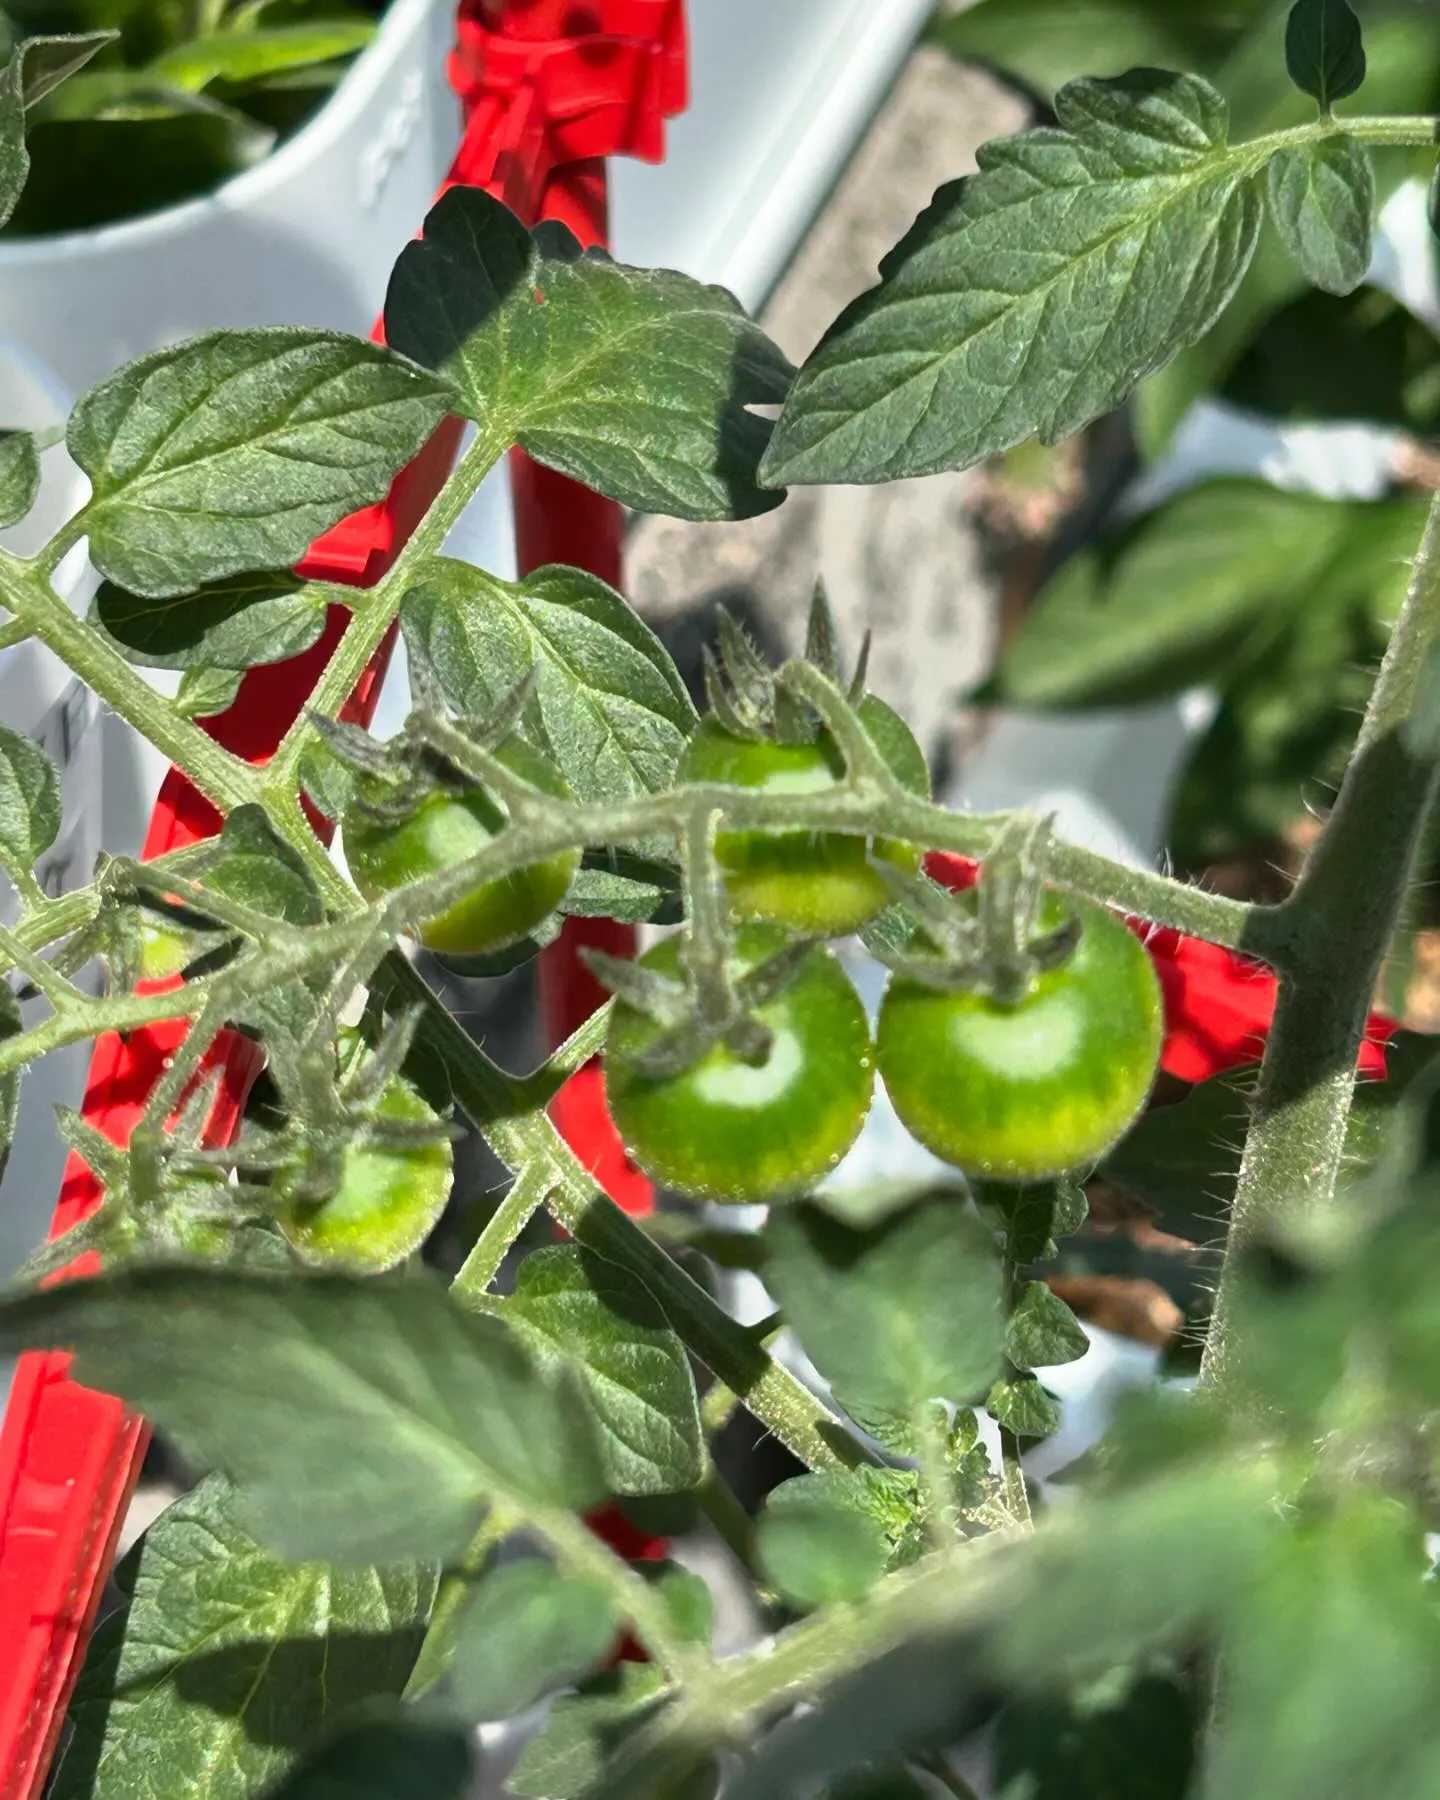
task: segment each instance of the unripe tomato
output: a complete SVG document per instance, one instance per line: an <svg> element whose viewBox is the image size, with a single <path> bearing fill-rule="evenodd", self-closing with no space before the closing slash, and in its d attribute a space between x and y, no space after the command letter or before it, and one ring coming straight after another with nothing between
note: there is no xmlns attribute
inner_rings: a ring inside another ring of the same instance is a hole
<svg viewBox="0 0 1440 1800"><path fill-rule="evenodd" d="M453 867L480 852L505 828L505 815L482 789L456 791L437 790L424 797L409 817L398 823L377 820L356 804L347 811L342 828L343 852L355 883L364 898L375 900L408 883ZM564 900L580 861L579 850L567 850L478 887L450 908L425 922L418 933L421 942L434 951L461 956L482 956L522 940ZM514 738L494 752L497 759L544 791L564 799L569 793L550 765Z"/></svg>
<svg viewBox="0 0 1440 1800"><path fill-rule="evenodd" d="M406 1143L391 1143L363 1130L342 1151L340 1178L334 1192L319 1201L309 1197L301 1165L276 1171L271 1180L279 1203L277 1219L286 1238L305 1261L362 1275L392 1269L421 1248L444 1211L452 1185L453 1155L451 1143L442 1137ZM410 1127L437 1124L436 1117L414 1087L398 1076L387 1085L376 1110L379 1121Z"/></svg>
<svg viewBox="0 0 1440 1800"><path fill-rule="evenodd" d="M637 1070L633 1059L650 1045L662 1027L637 1009L617 1000L605 1049L605 1079L611 1114L632 1157L655 1179L693 1198L740 1203L769 1201L805 1192L833 1168L857 1138L869 1108L873 1085L873 1056L868 1021L853 985L831 953L817 946L784 992L753 1015L774 1034L769 1056L762 1066L751 1066L719 1043L678 1075L656 1078ZM790 940L775 926L750 926L739 931L732 958L737 977L772 956ZM643 956L641 966L672 977L680 975L680 941L672 936Z"/></svg>
<svg viewBox="0 0 1440 1800"><path fill-rule="evenodd" d="M771 921L808 935L838 937L859 929L891 900L884 882L868 862L866 839L837 833L721 831L715 849L735 918ZM806 745L735 736L708 718L690 740L679 766L679 780L688 783L718 783L781 794L822 791L844 777L846 765L828 731ZM931 792L925 758L908 727L890 707L871 694L861 701L858 713L881 754L904 788L924 798ZM876 839L868 852L911 873L919 867L922 853L917 846Z"/></svg>
<svg viewBox="0 0 1440 1800"><path fill-rule="evenodd" d="M1037 926L1051 931L1078 913L1083 931L1069 961L1035 977L1030 991L1017 1005L1004 1006L983 991L941 992L901 975L892 976L881 1006L877 1031L877 1062L887 1091L902 1122L920 1143L967 1174L1024 1183L1090 1165L1123 1135L1146 1101L1158 1064L1164 1029L1162 995L1151 960L1138 939L1116 916L1086 900L1046 893Z"/></svg>

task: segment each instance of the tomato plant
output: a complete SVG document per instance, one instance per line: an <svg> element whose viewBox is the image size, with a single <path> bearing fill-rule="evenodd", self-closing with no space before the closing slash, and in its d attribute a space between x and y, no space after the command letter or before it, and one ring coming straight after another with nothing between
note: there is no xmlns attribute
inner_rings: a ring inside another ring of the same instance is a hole
<svg viewBox="0 0 1440 1800"><path fill-rule="evenodd" d="M689 1066L675 1073L648 1075L637 1060L658 1035L658 1023L621 1000L611 1021L605 1051L606 1091L612 1114L634 1158L656 1179L690 1197L738 1203L777 1199L805 1191L831 1171L856 1140L869 1107L874 1076L869 1024L855 988L833 957L818 947L807 955L794 978L779 996L756 1009L754 1017L771 1037L761 1056L744 1056L723 1042L714 1044ZM787 938L775 927L752 926L741 931L734 945L734 972L744 975L781 949ZM676 976L681 969L681 941L671 937L648 953L640 967L662 976Z"/></svg>
<svg viewBox="0 0 1440 1800"><path fill-rule="evenodd" d="M64 822L61 778L40 744L0 726L0 1148L45 1091L28 1066L93 1040L107 1111L56 1115L71 1161L60 1229L0 1301L0 1348L72 1357L26 1364L21 1392L96 1423L88 1474L118 1493L142 1414L201 1479L145 1531L76 1679L55 1800L180 1800L196 1783L251 1800L363 1789L376 1800L462 1800L478 1727L504 1721L520 1800L958 1794L1141 1800L1410 1800L1436 1791L1440 1623L1427 1574L1440 1394L1435 1043L1365 1018L1413 893L1439 780L1440 501L1428 496L1415 555L1400 526L1315 535L1308 505L1246 541L1273 574L1220 605L1236 534L1207 499L1174 563L1087 550L1046 653L1012 651L1007 680L1084 679L1096 704L1161 691L1191 647L1314 674L1296 597L1349 611L1357 568L1398 590L1343 642L1366 709L1344 773L1317 735L1315 846L1280 899L1246 900L1096 854L1028 815L977 816L930 796L914 741L839 658L828 610L813 608L805 655L773 668L722 623L703 724L666 647L612 587L573 567L504 579L445 555L456 519L512 448L634 510L716 520L761 515L794 486L909 480L1073 436L1151 382L1239 330L1274 271L1344 298L1371 271L1378 157L1435 157L1437 116L1352 106L1368 69L1361 23L1344 0L1302 0L1252 34L1154 0L985 0L959 17L1019 46L1031 80L1077 44L1110 72L1059 87L1050 123L980 150L976 172L945 186L798 372L722 288L596 256L463 184L448 189L395 268L381 344L301 327L219 334L143 356L78 401L65 436L91 497L35 557L0 556L4 646L35 639L186 777L173 845L149 864L115 855L73 892L44 891ZM495 1008L524 1009L524 978L478 991L416 952L509 949L518 966L558 908L649 933L643 955L589 958L614 1000L548 1056L501 1055ZM466 451L386 573L348 595L296 571L317 534L383 499L446 418L474 427ZM305 651L283 680L309 690L263 764L236 755L191 716L256 666ZM75 1491L48 1461L0 1496L0 1612ZM618 1135L598 1165L641 1164L672 1190L648 1217L621 1212L553 1121L587 1112L603 1074ZM703 1513L758 1643L717 1649L706 1583L655 1556L657 1531L694 1532ZM1084 1422L1064 1364L1146 1371L1053 1503L1048 1484ZM73 49L13 60L0 83L0 212L21 191L25 107ZM356 687L395 628L408 647L410 715L384 742L354 721ZM0 434L0 529L34 506L48 436ZM1432 26L1378 0L1367 11L1387 84ZM96 623L78 618L50 578L82 539L104 583ZM85 1594L18 1620L65 1675ZM415 1256L447 1200L450 1107L476 1131L446 1230ZM1167 936L1166 1082L1149 1099L1163 1017L1143 938L1121 919ZM1273 766L1235 713L1221 760L1267 790ZM791 1457L773 1494L741 1452L747 1432ZM920 875L944 856L979 867L969 899ZM184 667L178 704L131 664ZM873 1048L861 989L890 971ZM340 818L349 880L311 825ZM1233 93L1166 67L1192 50ZM496 29L489 5L461 19L469 51ZM1291 93L1245 117L1284 68ZM1117 1329L1155 1354L1112 1358Z"/></svg>
<svg viewBox="0 0 1440 1800"><path fill-rule="evenodd" d="M923 1145L970 1175L1025 1182L1089 1167L1125 1133L1146 1101L1158 1066L1164 1030L1160 985L1145 949L1123 923L1101 907L1053 894L1047 895L1036 925L1053 930L1072 916L1081 924L1078 942L1068 961L1034 975L1025 994L1013 1001L979 990L942 991L899 973L891 977L877 1025L877 1061L885 1087L903 1123Z"/></svg>

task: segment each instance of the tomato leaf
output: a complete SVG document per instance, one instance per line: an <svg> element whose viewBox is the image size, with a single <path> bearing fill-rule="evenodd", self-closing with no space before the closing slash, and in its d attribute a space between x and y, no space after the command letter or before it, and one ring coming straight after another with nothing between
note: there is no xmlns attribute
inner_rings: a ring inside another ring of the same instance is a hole
<svg viewBox="0 0 1440 1800"><path fill-rule="evenodd" d="M542 568L518 583L505 582L467 564L436 558L404 599L401 616L408 644L433 667L446 700L457 713L477 718L491 712L533 669L535 690L518 725L522 735L557 765L577 800L608 802L666 789L697 715L667 652L619 594L591 574L561 566Z"/></svg>
<svg viewBox="0 0 1440 1800"><path fill-rule="evenodd" d="M1337 135L1316 143L1282 149L1271 160L1268 175L1269 210L1283 240L1309 282L1327 292L1344 296L1363 283L1372 261L1375 208L1374 169L1368 150L1351 136Z"/></svg>
<svg viewBox="0 0 1440 1800"><path fill-rule="evenodd" d="M1315 98L1324 114L1329 114L1335 102L1356 92L1365 80L1367 64L1360 23L1347 0L1298 0L1288 15L1285 46L1287 71L1298 89Z"/></svg>
<svg viewBox="0 0 1440 1800"><path fill-rule="evenodd" d="M1019 1438L1042 1438L1050 1436L1060 1427L1060 1413L1056 1402L1032 1375L997 1380L986 1397L986 1408L996 1423Z"/></svg>
<svg viewBox="0 0 1440 1800"><path fill-rule="evenodd" d="M201 883L236 902L268 916L298 925L319 923L324 911L314 880L299 853L280 836L258 805L243 805L228 814L215 851L215 860L206 869Z"/></svg>
<svg viewBox="0 0 1440 1800"><path fill-rule="evenodd" d="M117 33L107 30L63 36L41 35L27 38L15 49L0 76L0 227L10 219L22 193L31 164L26 144L26 109L34 106L113 39Z"/></svg>
<svg viewBox="0 0 1440 1800"><path fill-rule="evenodd" d="M455 381L462 411L492 434L502 432L540 461L636 509L696 519L744 518L778 506L781 497L756 486L755 471L772 426L749 408L783 400L792 374L787 360L726 291L669 271L633 269L581 248L560 226L543 225L533 237L507 208L475 187L452 187L428 214L422 238L403 249L392 275L385 308L387 339L396 349Z"/></svg>
<svg viewBox="0 0 1440 1800"><path fill-rule="evenodd" d="M0 859L13 868L29 870L40 855L54 843L62 821L62 795L59 775L48 755L33 741L0 725Z"/></svg>
<svg viewBox="0 0 1440 1800"><path fill-rule="evenodd" d="M1089 1349L1089 1340L1070 1307L1043 1282L1035 1280L1024 1285L1006 1323L1005 1354L1017 1369L1027 1371L1070 1363L1083 1357Z"/></svg>
<svg viewBox="0 0 1440 1800"><path fill-rule="evenodd" d="M53 1800L115 1800L153 1788L158 1744L176 1769L205 1770L207 1791L218 1795L255 1793L292 1768L298 1750L335 1711L402 1691L420 1645L436 1589L435 1570L415 1567L333 1569L317 1563L281 1563L246 1534L229 1483L213 1476L165 1510L118 1572L126 1604L100 1624L68 1713L72 1734L59 1761Z"/></svg>
<svg viewBox="0 0 1440 1800"><path fill-rule="evenodd" d="M197 91L214 81L242 84L352 55L365 46L375 35L374 21L361 17L327 19L312 23L242 31L230 30L194 38L172 48L149 65L149 73L158 80L183 89Z"/></svg>
<svg viewBox="0 0 1440 1800"><path fill-rule="evenodd" d="M236 701L244 676L244 671L225 668L192 667L184 673L174 696L174 703L178 711L189 718L203 718L223 713Z"/></svg>
<svg viewBox="0 0 1440 1800"><path fill-rule="evenodd" d="M614 1266L574 1246L555 1246L532 1252L519 1266L514 1293L503 1313L542 1360L564 1359L577 1370L600 1427L600 1454L609 1492L624 1495L667 1494L696 1485L703 1471L703 1441L694 1379L685 1349L651 1296Z"/></svg>
<svg viewBox="0 0 1440 1800"><path fill-rule="evenodd" d="M1131 1686L1128 1671L1121 1676L1119 1693L1113 1681L1079 1698L1053 1694L1022 1698L1008 1705L999 1716L993 1741L994 1779L997 1792L1010 1796L1022 1793L1030 1800L1187 1800L1195 1763L1199 1722L1193 1697L1176 1678L1145 1674Z"/></svg>
<svg viewBox="0 0 1440 1800"><path fill-rule="evenodd" d="M1262 202L1253 156L1227 148L1227 108L1221 95L1200 78L1139 69L1116 81L1077 80L1055 97L1061 130L1042 129L981 147L979 174L945 186L881 267L882 283L845 310L798 376L760 471L772 483L873 482L964 467L1035 435L1054 443L1118 404L1135 384L1203 335L1224 308L1248 266L1258 237Z"/></svg>
<svg viewBox="0 0 1440 1800"><path fill-rule="evenodd" d="M819 1472L783 1482L770 1493L757 1527L756 1547L761 1566L776 1589L800 1605L807 1607L860 1602L886 1571L890 1549L880 1525L856 1495L852 1478Z"/></svg>
<svg viewBox="0 0 1440 1800"><path fill-rule="evenodd" d="M775 1209L764 1231L769 1251L766 1280L809 1356L833 1386L839 1401L870 1425L893 1430L929 1398L967 1400L984 1388L996 1372L1001 1350L1000 1272L992 1234L974 1214L947 1197L916 1207L864 1231L847 1227L810 1204Z"/></svg>
<svg viewBox="0 0 1440 1800"><path fill-rule="evenodd" d="M605 1656L616 1636L608 1590L595 1582L567 1578L545 1561L527 1560L498 1567L479 1583L456 1626L454 1657L450 1671L455 1701L466 1718L477 1722L506 1718L529 1707L548 1690L583 1673Z"/></svg>
<svg viewBox="0 0 1440 1800"><path fill-rule="evenodd" d="M325 627L327 609L289 569L238 573L207 584L191 593L160 598L132 594L113 582L102 582L93 604L96 619L132 662L151 667L239 670L288 659L311 647Z"/></svg>
<svg viewBox="0 0 1440 1800"><path fill-rule="evenodd" d="M0 527L12 525L29 513L38 495L40 480L39 450L34 435L26 431L0 431Z"/></svg>
<svg viewBox="0 0 1440 1800"><path fill-rule="evenodd" d="M188 1268L151 1268L23 1296L0 1306L0 1344L12 1349L64 1346L77 1352L77 1379L101 1384L156 1420L195 1465L223 1467L240 1486L246 1517L262 1541L286 1557L353 1563L458 1555L473 1535L489 1495L504 1494L518 1503L587 1506L605 1491L587 1407L572 1383L537 1369L513 1333L496 1318L465 1312L428 1284L262 1277ZM310 1503L323 1490L324 1508Z"/></svg>
<svg viewBox="0 0 1440 1800"><path fill-rule="evenodd" d="M151 597L186 594L201 584L245 570L274 568L295 563L315 537L357 508L382 499L396 473L419 450L450 406L447 384L377 345L329 331L275 327L212 333L139 358L91 390L71 413L67 436L71 455L92 480L93 494L86 513L91 558L106 576L136 594Z"/></svg>
<svg viewBox="0 0 1440 1800"><path fill-rule="evenodd" d="M608 1757L625 1736L655 1710L656 1699L666 1680L655 1666L628 1662L589 1684L582 1694L557 1700L541 1728L531 1737L506 1785L509 1792L528 1800L577 1800L602 1776Z"/></svg>
<svg viewBox="0 0 1440 1800"><path fill-rule="evenodd" d="M359 1718L319 1745L278 1787L267 1793L266 1800L464 1800L474 1792L473 1754L469 1734L437 1718L418 1717L412 1712L399 1712Z"/></svg>

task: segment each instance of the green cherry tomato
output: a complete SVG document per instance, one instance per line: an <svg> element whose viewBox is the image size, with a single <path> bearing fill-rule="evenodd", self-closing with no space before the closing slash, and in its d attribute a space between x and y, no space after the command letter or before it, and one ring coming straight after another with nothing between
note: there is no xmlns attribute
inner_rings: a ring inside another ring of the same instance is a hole
<svg viewBox="0 0 1440 1800"><path fill-rule="evenodd" d="M363 1130L343 1149L339 1184L330 1196L317 1200L302 1195L303 1170L279 1169L271 1180L279 1198L278 1221L285 1236L305 1262L361 1274L378 1273L395 1267L421 1248L445 1210L452 1182L454 1152L444 1137L406 1143L388 1142ZM398 1076L388 1084L376 1109L378 1120L411 1127L436 1123L436 1116L411 1084Z"/></svg>
<svg viewBox="0 0 1440 1800"><path fill-rule="evenodd" d="M807 1191L838 1163L857 1138L870 1104L873 1085L873 1054L868 1022L857 992L832 954L817 946L788 988L754 1014L774 1035L769 1057L762 1066L750 1066L719 1043L677 1076L656 1079L640 1073L633 1061L661 1029L654 1021L622 1001L616 1003L605 1051L605 1078L612 1116L631 1155L653 1178L692 1198L739 1203L770 1201ZM776 953L788 941L787 934L771 926L748 926L739 932L732 965L740 975ZM641 966L672 977L680 975L679 940L672 936L643 956Z"/></svg>
<svg viewBox="0 0 1440 1800"><path fill-rule="evenodd" d="M860 928L889 902L889 892L867 859L866 839L834 833L792 832L784 833L720 832L715 848L735 918L771 921L808 935L839 937ZM740 738L708 718L692 737L680 762L679 778L686 783L717 783L781 794L820 791L844 777L844 761L829 732L808 745ZM928 799L929 775L923 754L905 722L876 696L865 696L858 713L883 757L905 789ZM876 839L870 853L912 873L920 865L919 847Z"/></svg>
<svg viewBox="0 0 1440 1800"><path fill-rule="evenodd" d="M1048 893L1042 905L1038 928L1049 931L1078 913L1083 932L1069 961L1036 977L1030 993L1015 1006L1004 1006L983 992L940 992L897 974L888 985L877 1024L877 1061L887 1092L903 1124L920 1143L967 1174L1024 1183L1090 1165L1125 1133L1148 1097L1162 1046L1164 1006L1151 959L1137 938L1116 916L1084 900Z"/></svg>
<svg viewBox="0 0 1440 1800"><path fill-rule="evenodd" d="M482 789L459 792L437 790L423 798L412 814L400 823L380 822L355 805L347 812L342 829L343 851L357 888L368 899L375 900L405 884L459 864L483 850L505 826L504 814ZM461 956L481 956L522 940L555 910L566 894L581 860L579 850L562 852L493 881L482 883L452 907L424 923L417 935L430 950ZM514 738L494 752L499 760L546 792L568 798L568 791L550 766Z"/></svg>

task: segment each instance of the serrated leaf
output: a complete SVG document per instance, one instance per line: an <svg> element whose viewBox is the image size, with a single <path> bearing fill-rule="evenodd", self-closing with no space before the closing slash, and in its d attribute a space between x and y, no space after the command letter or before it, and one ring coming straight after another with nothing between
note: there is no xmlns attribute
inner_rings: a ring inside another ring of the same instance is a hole
<svg viewBox="0 0 1440 1800"><path fill-rule="evenodd" d="M283 1556L349 1563L458 1555L472 1538L490 1494L558 1506L587 1506L605 1491L588 1412L571 1383L540 1372L510 1330L494 1318L463 1311L430 1284L264 1277L214 1270L151 1268L70 1284L0 1305L0 1342L10 1349L65 1347L77 1351L76 1379L102 1385L154 1419L193 1464L227 1470L239 1486L247 1520L262 1540Z"/></svg>
<svg viewBox="0 0 1440 1800"><path fill-rule="evenodd" d="M848 1477L818 1472L783 1482L770 1493L757 1526L756 1547L761 1567L777 1590L804 1607L860 1602L886 1571L890 1550L884 1532L855 1492L855 1483Z"/></svg>
<svg viewBox="0 0 1440 1800"><path fill-rule="evenodd" d="M40 480L39 452L35 437L29 431L8 430L0 432L0 527L12 525L27 515L33 506L38 495Z"/></svg>
<svg viewBox="0 0 1440 1800"><path fill-rule="evenodd" d="M175 693L174 702L177 711L190 718L210 717L227 711L236 699L244 679L244 671L224 668L191 668L184 673Z"/></svg>
<svg viewBox="0 0 1440 1800"><path fill-rule="evenodd" d="M979 175L945 186L881 267L882 283L843 312L797 379L761 468L772 483L871 482L964 467L1035 435L1054 443L1118 404L1135 384L1207 332L1250 264L1263 207L1253 156L1226 146L1227 106L1218 92L1197 77L1134 70L1120 81L1074 81L1055 97L1061 130L1043 129L981 147Z"/></svg>
<svg viewBox="0 0 1440 1800"><path fill-rule="evenodd" d="M700 1481L703 1465L703 1443L697 1397L689 1358L653 1297L614 1266L574 1246L555 1246L532 1252L521 1264L505 1314L541 1357L562 1358L578 1371L600 1428L600 1455L609 1491L616 1494L662 1494L688 1488Z"/></svg>
<svg viewBox="0 0 1440 1800"><path fill-rule="evenodd" d="M1348 295L1365 280L1372 261L1375 208L1374 168L1367 148L1348 135L1335 135L1315 143L1283 148L1272 157L1267 178L1271 215L1288 250L1310 282L1328 293Z"/></svg>
<svg viewBox="0 0 1440 1800"><path fill-rule="evenodd" d="M215 1800L244 1800L289 1770L301 1748L336 1711L402 1692L421 1642L435 1593L435 1570L417 1566L339 1571L319 1564L282 1563L260 1548L244 1530L228 1483L213 1476L171 1506L148 1531L119 1573L127 1602L99 1626L69 1709L71 1732L57 1769L52 1800L126 1800L153 1787L159 1745L174 1770L205 1771L205 1793Z"/></svg>
<svg viewBox="0 0 1440 1800"><path fill-rule="evenodd" d="M529 1741L507 1783L508 1792L528 1800L576 1800L599 1779L614 1748L653 1710L666 1679L655 1666L623 1662L618 1669L590 1684L582 1695L557 1701L540 1730Z"/></svg>
<svg viewBox="0 0 1440 1800"><path fill-rule="evenodd" d="M266 1800L463 1800L474 1791L473 1755L468 1734L440 1721L398 1711L360 1719L315 1748L279 1787L266 1795Z"/></svg>
<svg viewBox="0 0 1440 1800"><path fill-rule="evenodd" d="M1323 114L1329 114L1334 102L1355 93L1364 82L1367 66L1360 22L1346 0L1298 0L1288 15L1285 46L1287 71L1297 87L1317 100Z"/></svg>
<svg viewBox="0 0 1440 1800"><path fill-rule="evenodd" d="M72 412L66 436L72 457L91 478L93 493L86 515L91 558L104 575L139 596L178 595L237 572L293 565L315 537L356 509L381 499L401 467L419 450L450 406L447 383L379 346L335 332L269 326L243 331L217 331L139 358L91 390Z"/></svg>
<svg viewBox="0 0 1440 1800"><path fill-rule="evenodd" d="M313 878L299 853L278 834L260 805L248 804L235 808L225 819L214 861L204 870L202 885L257 912L297 925L317 924L323 915L323 906Z"/></svg>
<svg viewBox="0 0 1440 1800"><path fill-rule="evenodd" d="M31 740L0 725L0 857L16 869L30 869L38 857L54 842L62 820L62 798L59 774L47 754Z"/></svg>
<svg viewBox="0 0 1440 1800"><path fill-rule="evenodd" d="M909 1421L918 1406L932 1397L965 1400L984 1388L996 1371L1001 1349L1000 1269L992 1235L973 1213L950 1197L912 1208L865 1231L845 1226L811 1204L774 1210L764 1232L769 1252L766 1280L810 1358L831 1383L840 1402L872 1424L889 1418Z"/></svg>
<svg viewBox="0 0 1440 1800"><path fill-rule="evenodd" d="M191 593L160 598L131 594L112 582L101 583L93 604L99 623L131 661L144 666L187 669L199 666L238 671L290 658L311 647L325 627L327 609L289 569L242 572L208 584Z"/></svg>
<svg viewBox="0 0 1440 1800"><path fill-rule="evenodd" d="M561 228L545 227L534 238L504 205L473 187L452 187L428 214L422 238L403 249L392 275L385 308L387 339L398 350L454 379L460 408L492 434L503 433L540 461L636 509L698 519L745 517L768 511L780 497L757 487L754 473L772 426L748 408L783 400L792 370L784 357L727 292L672 272L631 268L579 247Z"/></svg>
<svg viewBox="0 0 1440 1800"><path fill-rule="evenodd" d="M450 707L465 716L484 716L533 669L536 684L519 726L521 734L558 766L577 800L612 801L668 788L684 742L695 724L695 711L667 652L619 594L591 574L560 566L542 568L518 583L503 582L468 564L438 558L427 566L425 580L406 595L401 615L406 637L432 665Z"/></svg>
<svg viewBox="0 0 1440 1800"><path fill-rule="evenodd" d="M1045 1438L1057 1431L1060 1423L1059 1409L1055 1401L1034 1377L1003 1378L995 1383L986 1398L986 1408L996 1423L1019 1438Z"/></svg>
<svg viewBox="0 0 1440 1800"><path fill-rule="evenodd" d="M1124 1675L1118 1692L1114 1681L1076 1695L1044 1695L1015 1701L1001 1712L993 1742L994 1776L998 1800L1186 1800L1196 1761L1198 1721L1194 1699L1177 1680L1159 1675L1145 1675L1131 1685Z"/></svg>
<svg viewBox="0 0 1440 1800"><path fill-rule="evenodd" d="M1089 1349L1089 1340L1070 1307L1043 1282L1033 1281L1023 1287L1007 1321L1005 1336L1005 1354L1018 1370L1028 1371L1070 1363L1083 1357Z"/></svg>
<svg viewBox="0 0 1440 1800"><path fill-rule="evenodd" d="M484 1577L470 1598L456 1627L454 1655L450 1673L455 1702L470 1721L499 1720L526 1709L549 1689L585 1673L608 1652L616 1636L608 1590L596 1582L567 1578L547 1562L533 1559L503 1565Z"/></svg>

